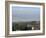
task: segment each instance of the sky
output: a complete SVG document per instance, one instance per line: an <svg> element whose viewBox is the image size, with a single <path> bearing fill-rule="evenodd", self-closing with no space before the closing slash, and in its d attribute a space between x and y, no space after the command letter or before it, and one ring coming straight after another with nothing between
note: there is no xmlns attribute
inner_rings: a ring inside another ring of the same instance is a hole
<svg viewBox="0 0 46 38"><path fill-rule="evenodd" d="M26 21L39 21L40 19L40 8L38 7L25 7L13 6L12 9L12 20L13 22Z"/></svg>

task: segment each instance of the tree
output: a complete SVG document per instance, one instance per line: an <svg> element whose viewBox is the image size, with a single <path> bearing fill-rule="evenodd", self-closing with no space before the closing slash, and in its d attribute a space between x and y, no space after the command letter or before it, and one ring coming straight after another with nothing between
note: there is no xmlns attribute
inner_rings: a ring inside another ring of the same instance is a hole
<svg viewBox="0 0 46 38"><path fill-rule="evenodd" d="M36 26L36 21L32 21L31 24L33 28Z"/></svg>

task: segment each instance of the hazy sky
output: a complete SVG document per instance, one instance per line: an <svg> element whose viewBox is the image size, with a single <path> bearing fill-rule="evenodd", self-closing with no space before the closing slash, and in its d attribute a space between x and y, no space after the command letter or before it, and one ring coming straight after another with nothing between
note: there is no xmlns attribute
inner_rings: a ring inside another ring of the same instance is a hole
<svg viewBox="0 0 46 38"><path fill-rule="evenodd" d="M38 21L40 18L40 8L36 7L14 7L13 5L12 10L12 20L13 22L18 21Z"/></svg>

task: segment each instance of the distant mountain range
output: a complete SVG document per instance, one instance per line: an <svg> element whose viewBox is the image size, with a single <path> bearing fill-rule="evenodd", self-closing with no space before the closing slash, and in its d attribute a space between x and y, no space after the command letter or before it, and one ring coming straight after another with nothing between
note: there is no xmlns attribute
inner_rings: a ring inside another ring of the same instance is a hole
<svg viewBox="0 0 46 38"><path fill-rule="evenodd" d="M27 22L36 21L40 21L40 19L34 19L36 18L32 19L33 18L29 19L25 19L17 17L13 17L12 22Z"/></svg>

